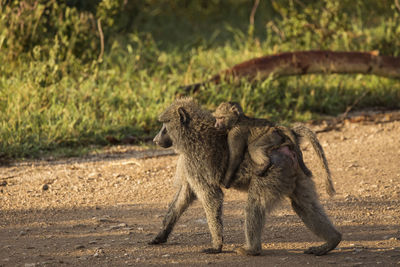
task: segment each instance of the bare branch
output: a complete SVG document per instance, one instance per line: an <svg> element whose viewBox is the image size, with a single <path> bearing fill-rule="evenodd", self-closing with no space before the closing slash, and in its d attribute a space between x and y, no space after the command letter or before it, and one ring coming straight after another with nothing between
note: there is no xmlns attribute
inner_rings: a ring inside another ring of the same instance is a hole
<svg viewBox="0 0 400 267"><path fill-rule="evenodd" d="M101 24L101 20L100 17L97 21L97 25L99 33L100 39L100 53L98 57L98 61L101 61L104 53L104 37Z"/></svg>
<svg viewBox="0 0 400 267"><path fill-rule="evenodd" d="M400 11L400 5L399 0L395 0L394 2L396 7L398 11L399 13Z"/></svg>
<svg viewBox="0 0 400 267"><path fill-rule="evenodd" d="M259 0L255 0L254 3L253 7L251 11L250 18L250 25L254 25L254 19L256 11L260 1Z"/></svg>

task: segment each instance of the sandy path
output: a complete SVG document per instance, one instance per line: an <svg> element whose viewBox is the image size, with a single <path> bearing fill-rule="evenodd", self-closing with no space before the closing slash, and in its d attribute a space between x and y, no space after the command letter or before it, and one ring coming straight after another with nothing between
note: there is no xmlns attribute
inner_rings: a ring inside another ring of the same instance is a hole
<svg viewBox="0 0 400 267"><path fill-rule="evenodd" d="M19 163L0 168L0 266L123 266L155 264L254 266L296 266L300 265L321 266L333 265L342 266L400 266L400 121L385 123L369 124L349 123L339 130L318 134L329 160L337 193L334 198L328 198L318 176L322 173L317 165L310 145L304 146L306 162L315 175L322 202L330 216L343 234L343 241L336 250L325 256L317 257L301 253L309 246L319 244L319 240L308 231L286 202L268 218L263 237L263 254L258 257L242 257L233 253L233 249L244 242L243 230L245 194L232 190L226 191L224 207L225 242L224 253L216 255L206 255L199 252L209 245L210 238L203 210L199 203L195 203L181 218L167 243L160 246L148 246L147 243L159 229L163 215L174 192L173 178L176 156L149 157L140 159L141 155L159 153L135 147L122 147L112 148L111 154L54 162L40 161Z"/></svg>

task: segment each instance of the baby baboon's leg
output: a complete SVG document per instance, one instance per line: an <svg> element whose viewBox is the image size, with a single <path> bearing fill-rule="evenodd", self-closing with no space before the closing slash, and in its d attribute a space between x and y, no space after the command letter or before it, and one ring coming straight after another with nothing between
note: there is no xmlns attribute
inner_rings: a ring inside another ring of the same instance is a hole
<svg viewBox="0 0 400 267"><path fill-rule="evenodd" d="M203 250L204 253L214 254L215 253L219 253L222 251L223 239L223 231L222 214L223 194L222 190L218 187L209 187L205 184L202 186L194 186L195 193L202 204L205 211L208 225L211 234L212 242L212 247Z"/></svg>
<svg viewBox="0 0 400 267"><path fill-rule="evenodd" d="M290 197L292 206L294 210L310 230L319 237L325 240L327 242L321 246L311 247L303 252L307 254L314 254L318 256L326 254L337 246L341 240L341 233L337 231L328 217L318 199L315 189L314 182L309 178L302 175L296 184L296 189Z"/></svg>
<svg viewBox="0 0 400 267"><path fill-rule="evenodd" d="M255 164L253 170L258 176L264 176L264 175L271 165L270 163L270 159L268 155L268 152L270 152L270 148L268 144L263 143L260 141L256 141L248 145L248 151L251 159Z"/></svg>
<svg viewBox="0 0 400 267"><path fill-rule="evenodd" d="M174 200L170 203L168 211L163 220L163 224L162 229L153 240L148 243L150 244L158 244L165 243L167 240L169 235L173 229L174 226L178 220L181 215L196 198L194 194L186 180L183 180L181 185L179 189L175 195Z"/></svg>

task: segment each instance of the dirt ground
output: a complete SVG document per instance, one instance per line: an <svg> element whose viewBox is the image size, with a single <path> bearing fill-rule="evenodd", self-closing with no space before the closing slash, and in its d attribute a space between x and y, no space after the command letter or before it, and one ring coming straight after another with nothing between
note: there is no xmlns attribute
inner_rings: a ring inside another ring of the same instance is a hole
<svg viewBox="0 0 400 267"><path fill-rule="evenodd" d="M330 164L337 193L332 199L328 197L319 177L323 173L315 162L315 157L309 144L304 145L305 160L314 174L322 202L328 213L343 235L343 240L336 249L327 255L319 257L302 253L309 246L320 244L320 240L307 230L286 201L268 217L263 236L263 254L257 257L246 257L237 255L232 251L244 242L243 224L246 195L232 189L225 190L224 215L224 233L225 245L221 254L209 255L199 252L210 245L210 237L204 212L198 201L181 217L167 244L155 246L146 245L160 229L162 218L175 191L173 176L177 157L168 150L145 150L133 146L111 147L106 151L83 158L54 161L34 161L14 163L0 168L0 266L93 266L198 265L239 266L392 266L400 264L400 121L372 123L348 122L342 128L318 134Z"/></svg>

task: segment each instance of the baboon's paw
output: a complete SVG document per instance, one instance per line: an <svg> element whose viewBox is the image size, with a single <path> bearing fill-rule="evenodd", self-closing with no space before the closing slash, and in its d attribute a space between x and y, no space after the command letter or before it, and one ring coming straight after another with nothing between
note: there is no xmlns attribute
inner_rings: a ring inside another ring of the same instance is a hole
<svg viewBox="0 0 400 267"><path fill-rule="evenodd" d="M331 250L335 247L333 247L327 244L324 244L324 245L313 247L311 247L304 251L305 254L313 254L317 256L321 256L326 254Z"/></svg>
<svg viewBox="0 0 400 267"><path fill-rule="evenodd" d="M229 183L228 185L224 185L225 188L228 189L231 187Z"/></svg>
<svg viewBox="0 0 400 267"><path fill-rule="evenodd" d="M226 189L229 189L231 186L231 181L224 180L223 179L222 184Z"/></svg>
<svg viewBox="0 0 400 267"><path fill-rule="evenodd" d="M259 251L249 250L242 247L238 248L235 251L237 254L245 256L256 256L260 255L261 251Z"/></svg>
<svg viewBox="0 0 400 267"><path fill-rule="evenodd" d="M157 235L154 239L147 243L150 245L155 245L164 243L168 240L166 238L158 236Z"/></svg>
<svg viewBox="0 0 400 267"><path fill-rule="evenodd" d="M209 248L202 250L203 253L210 254L217 254L222 252L222 248L217 249L215 248Z"/></svg>
<svg viewBox="0 0 400 267"><path fill-rule="evenodd" d="M270 162L269 164L265 166L262 168L256 169L255 173L257 176L261 176L261 177L265 176L268 170L269 170L271 166Z"/></svg>

